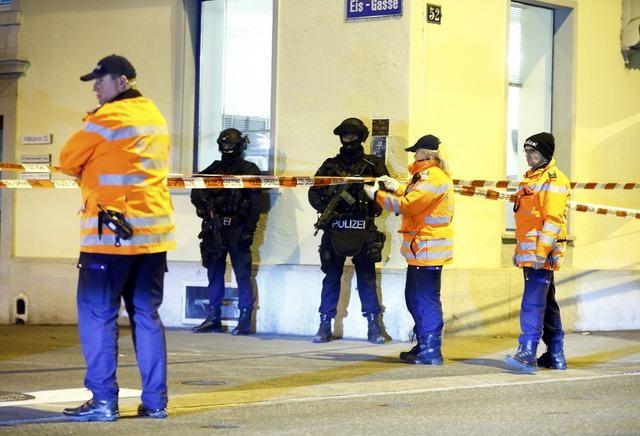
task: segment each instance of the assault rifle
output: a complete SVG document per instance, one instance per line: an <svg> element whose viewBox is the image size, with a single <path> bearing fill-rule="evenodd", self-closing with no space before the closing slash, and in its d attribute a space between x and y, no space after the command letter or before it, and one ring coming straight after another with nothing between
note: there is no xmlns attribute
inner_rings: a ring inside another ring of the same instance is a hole
<svg viewBox="0 0 640 436"><path fill-rule="evenodd" d="M223 242L221 232L222 225L219 216L217 215L212 201L203 200L203 204L205 212L202 229L198 237L202 239L201 246L201 252L204 262L205 253L210 253L217 258L221 257L223 253Z"/></svg>
<svg viewBox="0 0 640 436"><path fill-rule="evenodd" d="M331 199L323 211L314 225L315 228L314 237L320 229L325 230L330 221L335 215L335 210L340 201L344 200L350 207L358 201L348 192L349 184L341 185L335 190ZM367 166L368 165L374 166L373 162L363 159L354 169L354 174L350 174L346 171L342 171L338 170L338 176L343 177L351 176L356 177L360 176Z"/></svg>

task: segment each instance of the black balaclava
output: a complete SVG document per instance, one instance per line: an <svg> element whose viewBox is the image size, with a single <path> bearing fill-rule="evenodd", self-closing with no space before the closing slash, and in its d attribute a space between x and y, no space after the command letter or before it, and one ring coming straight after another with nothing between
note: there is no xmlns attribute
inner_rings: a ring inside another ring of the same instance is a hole
<svg viewBox="0 0 640 436"><path fill-rule="evenodd" d="M347 161L354 162L360 159L364 154L364 148L362 144L367 138L369 133L368 129L362 121L356 118L349 118L344 120L341 124L334 129L333 133L339 136L342 146L340 149L340 153ZM354 134L359 136L355 140L347 142L343 141L342 137L346 134Z"/></svg>
<svg viewBox="0 0 640 436"><path fill-rule="evenodd" d="M242 134L242 132L234 128L231 128L221 131L217 140L222 161L227 161L240 160L244 158L244 153L248 140L247 136ZM233 150L224 150L222 146L223 143L229 143L234 144Z"/></svg>

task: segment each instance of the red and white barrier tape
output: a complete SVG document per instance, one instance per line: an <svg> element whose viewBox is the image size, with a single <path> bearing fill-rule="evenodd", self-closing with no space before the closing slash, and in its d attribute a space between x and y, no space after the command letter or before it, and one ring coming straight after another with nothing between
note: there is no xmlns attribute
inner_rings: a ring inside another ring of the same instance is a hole
<svg viewBox="0 0 640 436"><path fill-rule="evenodd" d="M259 177L264 179L264 184L250 181L249 185L243 187L250 188L273 187L317 186L311 183L306 179L318 179L318 177L286 176L224 176L230 178L240 178L244 179L252 177ZM599 190L631 190L640 189L640 183L602 182L571 182L572 189ZM491 187L503 189L512 188L518 188L520 182L512 180L491 181L487 180L470 180L452 179L455 186L465 186L479 188L486 188ZM25 164L0 162L0 171L5 170L12 171L36 173L41 173L60 172L59 167L43 164ZM334 177L334 180L343 179L348 181L330 184L349 183L356 183L369 182L373 180L372 178L349 177L349 178ZM169 180L176 179L176 186L179 186L179 177L170 177L175 175L170 175ZM276 185L272 178L286 179ZM239 183L229 182L229 188L234 188ZM215 184L207 187L215 188L228 187ZM204 177L221 177L218 175L201 175ZM186 183L188 183L196 177L188 177ZM328 184L321 181L320 186ZM296 179L300 180L300 183L296 183Z"/></svg>
<svg viewBox="0 0 640 436"><path fill-rule="evenodd" d="M168 188L172 190L225 188L230 189L240 189L247 188L260 189L302 186L306 187L319 186L328 186L352 183L374 182L376 178L344 177L323 177L279 176L230 176L216 175L204 177L171 177L167 179ZM0 181L0 189L36 189L41 188L69 189L78 188L79 184L76 179L38 180L5 179Z"/></svg>
<svg viewBox="0 0 640 436"><path fill-rule="evenodd" d="M176 178L168 178L168 187L171 189L186 189L197 188L201 189L220 188L229 188L234 189L249 188L258 189L288 187L310 187L338 185L352 183L358 183L371 182L375 181L375 177L356 177L302 176L278 176L256 175L243 175L239 176L225 175L203 175L202 177Z"/></svg>
<svg viewBox="0 0 640 436"><path fill-rule="evenodd" d="M619 217L640 219L640 211L638 210L599 205L569 201L568 208L576 211L592 213L604 215L613 215ZM492 200L503 200L511 202L515 202L516 195L504 192L468 186L456 186L454 189L457 194L468 196L479 197Z"/></svg>
<svg viewBox="0 0 640 436"><path fill-rule="evenodd" d="M571 188L575 189L594 190L629 190L640 189L640 183L626 183L610 182L606 183L602 182L571 182ZM485 180L470 180L452 179L455 186L464 186L480 188L494 187L503 189L510 188L518 188L520 182L512 180L491 181Z"/></svg>
<svg viewBox="0 0 640 436"><path fill-rule="evenodd" d="M44 173L59 172L59 167L52 166L47 164L28 164L12 163L0 162L0 171L3 170L23 172Z"/></svg>
<svg viewBox="0 0 640 436"><path fill-rule="evenodd" d="M376 180L372 178L332 177L267 176L212 176L214 177L168 178L168 187L173 190L223 188L231 189L252 188L271 188L305 186L325 186L349 183L357 183ZM76 179L60 179L58 180L0 180L0 189L76 189L80 187ZM610 215L640 219L640 211L631 209L620 208L582 203L569 202L568 207L573 210L604 215ZM500 191L467 186L456 186L454 189L456 193L466 196L472 196L495 200L515 201L515 195Z"/></svg>

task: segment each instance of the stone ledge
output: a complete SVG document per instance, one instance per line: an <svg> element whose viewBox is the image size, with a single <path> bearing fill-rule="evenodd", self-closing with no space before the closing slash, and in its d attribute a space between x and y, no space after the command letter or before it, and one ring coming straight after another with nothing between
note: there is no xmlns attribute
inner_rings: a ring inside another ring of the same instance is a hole
<svg viewBox="0 0 640 436"><path fill-rule="evenodd" d="M4 26L19 25L20 23L20 11L0 11L0 26Z"/></svg>
<svg viewBox="0 0 640 436"><path fill-rule="evenodd" d="M25 75L27 70L30 66L30 62L26 60L20 59L8 59L0 59L0 79L17 78Z"/></svg>

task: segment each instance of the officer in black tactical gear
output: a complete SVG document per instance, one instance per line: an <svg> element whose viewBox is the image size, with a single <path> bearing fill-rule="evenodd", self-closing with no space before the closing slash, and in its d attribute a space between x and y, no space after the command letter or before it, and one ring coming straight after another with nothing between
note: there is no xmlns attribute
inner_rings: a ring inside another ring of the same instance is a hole
<svg viewBox="0 0 640 436"><path fill-rule="evenodd" d="M361 301L363 315L368 319L368 341L377 344L384 343L386 339L381 327L379 319L381 308L377 295L375 263L380 261L385 235L377 230L373 219L381 213L381 208L367 197L361 183L324 187L313 187L308 191L309 203L321 214L315 228L324 230L319 250L321 261L321 268L325 275L322 286L319 329L313 339L315 343L328 342L332 336L331 320L335 317L340 290L340 283L346 257L352 257L357 279L357 287ZM379 177L389 174L382 158L365 153L362 143L368 138L369 131L362 121L356 118L347 118L332 132L339 136L342 144L339 154L326 160L318 170L315 176L358 176Z"/></svg>
<svg viewBox="0 0 640 436"><path fill-rule="evenodd" d="M223 189L193 189L191 193L191 201L196 208L197 215L203 219L201 233L197 236L202 240L200 246L203 264L208 270L208 294L210 305L207 316L203 323L191 329L194 333L217 332L224 331L221 321L221 306L225 291L224 280L227 254L229 253L238 288L238 307L240 311L238 323L232 332L235 335L251 335L251 319L254 301L254 290L250 279L252 264L251 248L260 214L260 191L255 189ZM244 153L249 138L236 129L230 128L221 131L217 140L221 157L200 173L203 174L260 175L260 170L255 164L244 159Z"/></svg>

